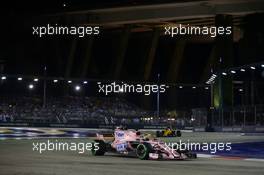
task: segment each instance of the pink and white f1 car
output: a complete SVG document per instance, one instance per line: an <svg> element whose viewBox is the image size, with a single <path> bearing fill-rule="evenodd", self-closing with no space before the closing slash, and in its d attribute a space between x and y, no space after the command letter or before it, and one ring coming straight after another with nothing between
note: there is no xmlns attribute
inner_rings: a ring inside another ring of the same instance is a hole
<svg viewBox="0 0 264 175"><path fill-rule="evenodd" d="M125 130L121 128L117 128L114 132L114 141L106 141L103 135L97 134L97 139L93 141L98 144L92 148L92 154L96 156L104 155L107 152L111 152L118 153L124 155L134 155L140 159L144 160L149 159L162 160L160 159L177 160L183 160L193 158L197 158L197 155L187 150L183 150L175 149L162 141L157 139L151 139L143 135L139 132L134 130Z"/></svg>

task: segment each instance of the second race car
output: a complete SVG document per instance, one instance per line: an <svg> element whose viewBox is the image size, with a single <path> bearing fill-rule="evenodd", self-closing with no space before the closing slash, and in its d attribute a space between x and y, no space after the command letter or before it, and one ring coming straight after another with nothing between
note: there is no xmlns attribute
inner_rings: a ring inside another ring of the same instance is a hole
<svg viewBox="0 0 264 175"><path fill-rule="evenodd" d="M167 128L161 131L156 131L156 137L181 137L182 134L180 130L173 130L169 127L167 127Z"/></svg>

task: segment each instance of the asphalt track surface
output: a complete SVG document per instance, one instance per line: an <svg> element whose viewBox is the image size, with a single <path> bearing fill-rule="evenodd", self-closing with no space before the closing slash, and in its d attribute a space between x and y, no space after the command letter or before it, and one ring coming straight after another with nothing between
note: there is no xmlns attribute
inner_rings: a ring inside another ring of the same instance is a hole
<svg viewBox="0 0 264 175"><path fill-rule="evenodd" d="M29 140L25 139L19 140L12 139L4 140L0 140L0 174L7 175L89 175L148 175L146 174L153 175L204 175L246 175L250 174L255 175L264 175L264 164L263 160L259 161L248 161L230 157L228 158L199 158L195 160L185 161L164 161L142 160L135 158L112 155L109 154L104 156L96 157L92 156L88 151L82 154L71 151L65 151L45 152L41 154L33 149L32 142L46 142L48 138L43 139L33 139ZM244 142L249 142L264 141L264 136L241 136L240 134L220 133L184 133L182 139L196 141L221 141ZM70 142L90 142L91 139L78 138L64 139L61 138L57 139L50 139L51 141ZM165 141L177 141L177 138L166 138Z"/></svg>

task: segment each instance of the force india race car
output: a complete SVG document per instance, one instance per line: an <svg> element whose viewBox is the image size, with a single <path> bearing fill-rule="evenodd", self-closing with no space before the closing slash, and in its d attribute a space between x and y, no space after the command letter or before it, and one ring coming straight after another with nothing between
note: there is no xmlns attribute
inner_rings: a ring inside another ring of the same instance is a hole
<svg viewBox="0 0 264 175"><path fill-rule="evenodd" d="M174 160L182 160L194 158L197 158L197 155L187 150L183 150L175 149L162 141L161 140L152 138L152 139L149 138L137 131L133 130L124 130L120 128L116 128L114 132L114 141L106 141L103 135L97 134L97 138L93 141L98 144L93 144L92 151L93 156L99 156L103 155L108 152L118 153L124 155L130 155L135 156L143 160L150 159L159 160L163 159Z"/></svg>

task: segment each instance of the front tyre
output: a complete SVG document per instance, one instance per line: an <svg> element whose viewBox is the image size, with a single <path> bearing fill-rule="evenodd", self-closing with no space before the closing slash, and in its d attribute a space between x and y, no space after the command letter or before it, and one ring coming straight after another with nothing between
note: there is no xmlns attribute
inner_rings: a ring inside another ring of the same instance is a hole
<svg viewBox="0 0 264 175"><path fill-rule="evenodd" d="M136 154L139 159L143 160L147 160L149 158L149 154L151 149L149 145L147 144L139 144L136 149Z"/></svg>
<svg viewBox="0 0 264 175"><path fill-rule="evenodd" d="M95 140L92 145L92 150L91 148L92 155L97 156L101 156L105 154L106 150L106 143L104 141L100 140Z"/></svg>

